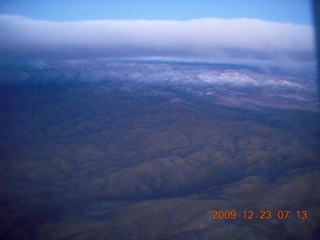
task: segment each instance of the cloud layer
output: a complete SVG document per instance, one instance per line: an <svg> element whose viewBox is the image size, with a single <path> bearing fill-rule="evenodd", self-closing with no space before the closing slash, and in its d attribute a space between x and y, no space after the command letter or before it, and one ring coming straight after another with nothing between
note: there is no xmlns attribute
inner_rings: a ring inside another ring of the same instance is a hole
<svg viewBox="0 0 320 240"><path fill-rule="evenodd" d="M225 61L231 60L260 61L271 61L291 63L305 63L314 61L314 47L313 30L311 26L269 22L253 19L232 19L228 20L220 19L198 19L186 21L160 21L138 20L111 20L64 22L59 23L55 22L39 21L17 16L7 15L0 15L0 31L2 36L0 40L1 59L11 58L32 59L60 58L65 59L94 58L186 58L196 60Z"/></svg>

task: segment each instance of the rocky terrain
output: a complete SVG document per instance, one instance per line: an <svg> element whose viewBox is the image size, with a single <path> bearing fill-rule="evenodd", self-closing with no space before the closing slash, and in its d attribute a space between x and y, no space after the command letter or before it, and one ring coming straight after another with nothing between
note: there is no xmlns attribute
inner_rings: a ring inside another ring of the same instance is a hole
<svg viewBox="0 0 320 240"><path fill-rule="evenodd" d="M8 70L1 80L0 141L1 157L0 238L5 239L251 239L317 239L320 233L319 141L320 131L316 90L311 78L299 81L299 77L282 74L260 72L256 69L238 69L222 66L152 64L116 63L85 65L74 64L52 67L24 68ZM212 219L214 210L235 210L239 216L235 219ZM276 215L278 210L290 210L289 219L278 219ZM261 210L273 211L272 219L259 219ZM255 219L244 219L243 211L255 211ZM298 218L296 211L308 211L307 219Z"/></svg>

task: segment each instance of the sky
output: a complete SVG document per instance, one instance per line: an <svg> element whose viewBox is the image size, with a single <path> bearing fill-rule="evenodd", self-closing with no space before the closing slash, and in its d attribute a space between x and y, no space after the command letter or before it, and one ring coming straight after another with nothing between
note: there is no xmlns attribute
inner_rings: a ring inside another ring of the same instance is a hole
<svg viewBox="0 0 320 240"><path fill-rule="evenodd" d="M47 1L33 0L1 0L0 7L0 63L19 60L28 61L35 59L67 59L110 58L115 59L124 58L147 59L153 58L162 59L188 59L196 61L211 61L270 62L295 66L303 66L315 61L315 51L310 0L225 0L221 1L205 0L190 0L186 1L170 0L157 1L149 0L132 1L126 0L121 1L77 0L62 1L58 0Z"/></svg>
<svg viewBox="0 0 320 240"><path fill-rule="evenodd" d="M246 17L247 18L254 18L268 21L298 23L299 24L312 24L311 8L311 4L310 0L214 0L148 0L47 0L1 0L0 7L0 13L4 14L19 15L39 20L60 21L94 20L107 19L137 19L160 20L186 20L204 18L221 18L225 19Z"/></svg>

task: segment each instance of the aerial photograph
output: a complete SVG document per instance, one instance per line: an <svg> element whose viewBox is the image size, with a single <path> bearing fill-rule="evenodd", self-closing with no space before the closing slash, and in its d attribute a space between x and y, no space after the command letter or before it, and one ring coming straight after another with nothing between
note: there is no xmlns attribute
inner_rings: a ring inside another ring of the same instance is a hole
<svg viewBox="0 0 320 240"><path fill-rule="evenodd" d="M1 0L0 5L0 239L7 240L211 240L320 240L320 107L315 22L313 2L309 0L128 0L47 0Z"/></svg>

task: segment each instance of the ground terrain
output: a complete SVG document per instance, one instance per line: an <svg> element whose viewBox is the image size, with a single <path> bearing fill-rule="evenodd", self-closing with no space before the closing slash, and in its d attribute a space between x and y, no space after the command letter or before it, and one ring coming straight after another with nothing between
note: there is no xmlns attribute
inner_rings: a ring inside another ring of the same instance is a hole
<svg viewBox="0 0 320 240"><path fill-rule="evenodd" d="M80 66L7 70L7 80L1 80L1 142L1 160L0 235L2 239L246 239L316 239L320 230L320 185L319 144L320 128L316 97L310 79L306 85L294 78L283 80L283 76L267 74L253 69L237 70L233 68L223 75L224 67L204 66L175 65L165 72L169 65L135 65L133 75L132 64L122 65L124 71L119 71L121 65L108 63L104 68ZM282 220L243 219L241 212L250 209L258 212L264 209L274 213L282 209L290 210L290 218ZM234 220L212 220L212 210L236 210L241 217ZM308 219L298 219L294 212L308 210ZM195 75L206 80L198 83L192 80ZM182 83L183 78L190 79Z"/></svg>

